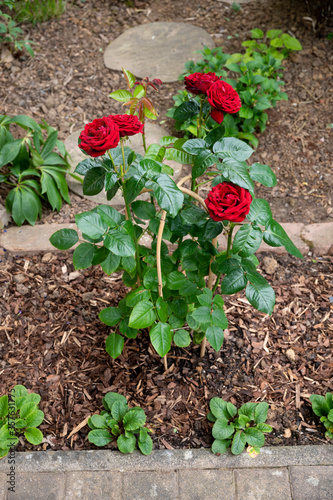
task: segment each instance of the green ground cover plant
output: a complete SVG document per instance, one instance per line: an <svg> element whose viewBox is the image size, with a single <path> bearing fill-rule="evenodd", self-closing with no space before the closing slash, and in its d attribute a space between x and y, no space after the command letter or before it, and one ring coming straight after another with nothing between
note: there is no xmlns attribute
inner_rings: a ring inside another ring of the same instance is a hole
<svg viewBox="0 0 333 500"><path fill-rule="evenodd" d="M22 385L16 385L11 392L9 398L7 394L0 397L0 458L6 456L9 452L11 448L15 447L19 440L18 436L23 435L30 444L37 445L43 441L43 434L37 427L43 422L44 413L37 407L41 399L39 395L34 393L28 393L27 389Z"/></svg>
<svg viewBox="0 0 333 500"><path fill-rule="evenodd" d="M216 397L211 399L210 404L210 411L207 416L208 420L214 423L212 433L214 440L212 447L212 453L219 455L225 453L231 446L231 453L235 455L241 454L246 445L249 445L247 452L252 456L257 456L260 452L260 448L264 445L265 439L264 433L269 433L273 431L272 427L266 424L268 410L269 406L266 402L256 403L246 403L238 409L230 402L227 402L220 398Z"/></svg>
<svg viewBox="0 0 333 500"><path fill-rule="evenodd" d="M123 102L130 107L130 114L111 115L93 120L80 134L79 147L89 156L77 165L75 172L83 176L83 193L93 195L105 190L109 201L119 191L124 198L125 215L109 205L100 205L92 210L76 215L76 223L82 234L82 239L74 229L59 230L49 239L57 249L66 250L79 243L72 256L75 269L85 269L92 265L100 265L107 274L122 272L123 283L130 289L116 307L108 307L99 312L100 320L111 328L106 341L106 351L115 359L122 353L125 342L148 330L151 342L167 368L167 355L173 342L177 347L187 347L191 342L201 345L200 354L204 356L206 341L217 351L221 348L228 323L224 310L223 294L231 295L245 289L247 299L256 309L271 315L275 302L274 291L266 280L256 269L258 261L254 254L263 241L272 246L284 246L290 254L302 258L301 254L275 219L266 200L255 197L254 181L269 187L276 186L276 178L269 166L256 163L247 163L253 151L249 145L233 137L228 137L223 123L202 138L201 134L205 124L204 108L209 101L210 113L219 119L221 115L236 114L241 108L240 98L232 86L212 74L196 73L188 77L187 84L200 96L201 102L197 116L198 138L190 140L167 136L147 148L143 137L145 155L140 155L126 145L127 138L144 131L145 110L152 114L154 108L146 96L149 81L138 82L129 72L125 72L128 88L123 94ZM164 163L165 158L191 166L191 174L176 183L172 180L173 170ZM199 194L201 186L210 182L212 186L205 201ZM148 248L140 242L144 235L150 235L151 244ZM225 235L226 249L220 249L217 237ZM183 106L183 112L194 113L190 101ZM169 252L167 242L174 244L174 252ZM154 88L162 82L151 82ZM137 198L146 193L147 199ZM119 98L120 93L111 96Z"/></svg>
<svg viewBox="0 0 333 500"><path fill-rule="evenodd" d="M29 22L33 24L41 23L50 19L60 17L66 9L67 0L16 0L14 7L15 13L15 18L20 22Z"/></svg>
<svg viewBox="0 0 333 500"><path fill-rule="evenodd" d="M104 410L99 414L101 415L96 414L89 418L88 425L91 430L88 435L88 440L97 446L105 446L116 439L118 450L125 454L134 452L136 445L144 455L150 455L153 445L152 440L149 434L150 430L145 426L146 418L144 410L139 407L128 408L126 397L116 393L108 392L103 399Z"/></svg>
<svg viewBox="0 0 333 500"><path fill-rule="evenodd" d="M33 58L34 54L31 44L34 42L25 39L22 29L16 23L11 14L16 5L13 0L0 0L0 44L4 44L8 45L13 52L21 51L25 49Z"/></svg>
<svg viewBox="0 0 333 500"><path fill-rule="evenodd" d="M41 200L45 200L51 205L53 210L60 210L63 200L70 204L66 179L66 173L69 168L68 157L64 144L57 137L59 132L45 122L40 125L27 115L19 115L12 117L5 115L0 115L0 181L13 187L6 197L6 208L11 214L16 224L20 226L26 221L33 226L38 218L42 216L42 205ZM16 124L24 134L23 138L15 139L9 129ZM53 150L57 147L57 152Z"/></svg>
<svg viewBox="0 0 333 500"><path fill-rule="evenodd" d="M326 429L325 435L326 439L333 439L333 393L326 393L326 396L316 395L311 395L310 400L312 404L312 409L315 414L320 417L320 421L322 422Z"/></svg>
<svg viewBox="0 0 333 500"><path fill-rule="evenodd" d="M256 147L258 142L255 132L263 132L266 128L268 117L266 110L276 106L278 101L288 99L287 94L281 90L284 85L283 79L283 60L293 51L301 50L302 46L297 39L279 30L269 30L265 35L261 29L253 29L251 33L251 40L244 41L242 45L245 49L245 53L226 54L221 47L210 49L206 46L202 52L203 59L195 63L191 60L185 64L186 72L181 75L180 79L197 72L202 73L214 72L217 76L221 77L235 89L241 98L242 106L237 115L228 115L224 117L225 137L235 137L245 140ZM167 116L175 119L175 129L185 131L185 137L197 136L198 132L195 111L199 112L200 102L200 96L192 96L188 89L179 92L174 96L175 106L167 111ZM202 136L204 136L219 125L209 115L209 104L205 104L203 111L207 118L204 124ZM184 105L187 101L192 103L193 114L183 113Z"/></svg>

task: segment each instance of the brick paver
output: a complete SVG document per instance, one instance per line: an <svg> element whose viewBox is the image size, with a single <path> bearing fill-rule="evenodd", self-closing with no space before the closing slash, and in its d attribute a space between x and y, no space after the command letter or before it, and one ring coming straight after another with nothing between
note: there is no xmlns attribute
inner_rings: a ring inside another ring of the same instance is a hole
<svg viewBox="0 0 333 500"><path fill-rule="evenodd" d="M73 500L77 499L84 500L102 499L115 500L121 500L121 475L118 473L107 471L82 471L78 472L70 472L66 474L66 483L65 498Z"/></svg>
<svg viewBox="0 0 333 500"><path fill-rule="evenodd" d="M150 471L152 472L139 472L127 473L123 475L123 484L122 499L135 500L148 500L152 499L169 500L174 500L179 498L178 493L177 477L176 472Z"/></svg>
<svg viewBox="0 0 333 500"><path fill-rule="evenodd" d="M16 467L15 492L7 491L7 500L64 500L65 476L63 473L52 472L44 473L30 473L20 472Z"/></svg>
<svg viewBox="0 0 333 500"><path fill-rule="evenodd" d="M302 467L290 467L290 475L292 490L292 496L293 500L332 500L333 496L333 466L323 467L325 466Z"/></svg>
<svg viewBox="0 0 333 500"><path fill-rule="evenodd" d="M222 500L235 500L235 484L232 470L228 469L218 469L216 470L183 470L179 471L179 500Z"/></svg>

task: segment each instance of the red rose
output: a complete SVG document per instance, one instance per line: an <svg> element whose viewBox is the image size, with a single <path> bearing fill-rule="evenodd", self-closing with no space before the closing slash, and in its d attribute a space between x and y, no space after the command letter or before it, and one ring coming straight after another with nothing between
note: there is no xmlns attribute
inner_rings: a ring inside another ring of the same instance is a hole
<svg viewBox="0 0 333 500"><path fill-rule="evenodd" d="M79 145L80 149L84 150L87 154L93 157L103 156L107 150L114 148L118 145L120 138L118 126L110 117L102 117L94 120L85 126L79 137L81 141Z"/></svg>
<svg viewBox="0 0 333 500"><path fill-rule="evenodd" d="M211 72L207 73L199 73L199 72L190 75L184 78L185 82L185 87L187 91L195 95L198 94L205 94L210 87L213 83L219 80L219 78L216 74Z"/></svg>
<svg viewBox="0 0 333 500"><path fill-rule="evenodd" d="M241 106L241 101L238 94L231 85L221 80L213 83L212 84L207 91L208 101L213 108L211 112L211 117L220 124L223 119L223 111L231 114L236 113L240 110Z"/></svg>
<svg viewBox="0 0 333 500"><path fill-rule="evenodd" d="M143 124L139 120L137 116L124 114L125 115L110 115L108 118L112 119L115 122L119 129L120 137L132 136L138 133L143 133Z"/></svg>
<svg viewBox="0 0 333 500"><path fill-rule="evenodd" d="M252 197L249 191L230 182L224 182L213 187L206 198L205 203L209 211L210 217L215 221L220 221L227 220L231 222L242 222L249 212L252 199Z"/></svg>

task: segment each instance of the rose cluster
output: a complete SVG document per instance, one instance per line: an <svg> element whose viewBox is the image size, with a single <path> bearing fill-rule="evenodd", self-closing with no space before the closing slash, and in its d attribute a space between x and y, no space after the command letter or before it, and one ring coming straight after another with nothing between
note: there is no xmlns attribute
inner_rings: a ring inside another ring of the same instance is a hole
<svg viewBox="0 0 333 500"><path fill-rule="evenodd" d="M107 150L115 148L119 144L120 138L137 134L143 132L143 125L139 120L137 116L124 114L126 115L110 115L106 117L96 119L86 125L79 137L80 142L79 147L89 155L93 157L98 157L104 155Z"/></svg>
<svg viewBox="0 0 333 500"><path fill-rule="evenodd" d="M224 112L232 114L237 113L241 107L241 101L239 96L232 86L218 77L215 73L210 72L208 73L194 73L186 77L185 78L185 86L186 90L194 95L202 94L207 96L207 99L212 108L210 115L218 124L222 123L224 116Z"/></svg>

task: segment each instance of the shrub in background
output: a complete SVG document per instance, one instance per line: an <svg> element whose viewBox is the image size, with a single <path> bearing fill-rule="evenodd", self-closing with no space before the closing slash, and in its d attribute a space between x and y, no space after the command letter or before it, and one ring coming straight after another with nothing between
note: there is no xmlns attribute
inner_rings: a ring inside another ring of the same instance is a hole
<svg viewBox="0 0 333 500"><path fill-rule="evenodd" d="M23 31L17 24L12 17L11 12L17 6L13 0L0 0L0 44L7 44L13 52L17 52L25 49L33 58L34 54L31 45L33 42L29 40L24 39ZM6 11L3 10L5 7Z"/></svg>

